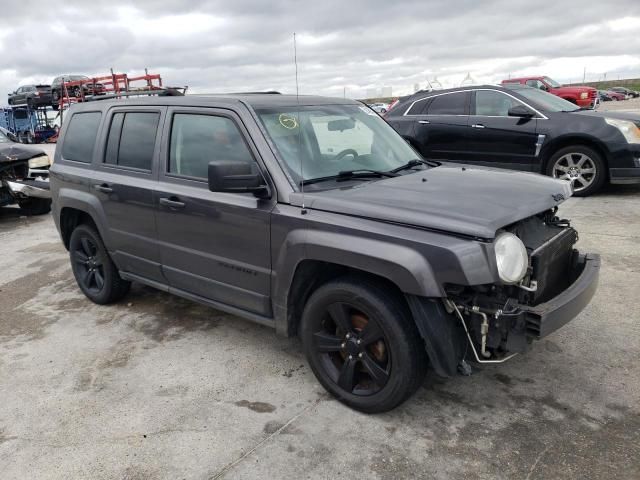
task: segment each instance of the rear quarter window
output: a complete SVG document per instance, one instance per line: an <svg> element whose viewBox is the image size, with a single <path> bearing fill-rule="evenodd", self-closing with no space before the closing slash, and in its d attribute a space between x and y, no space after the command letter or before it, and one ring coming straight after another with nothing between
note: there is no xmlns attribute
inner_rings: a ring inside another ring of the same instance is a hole
<svg viewBox="0 0 640 480"><path fill-rule="evenodd" d="M410 108L407 113L407 115L420 115L425 113L429 104L431 99L427 98L428 99L422 99L415 102Z"/></svg>
<svg viewBox="0 0 640 480"><path fill-rule="evenodd" d="M73 114L67 128L62 149L62 157L67 160L86 163L91 163L98 130L101 118L101 112L83 112Z"/></svg>

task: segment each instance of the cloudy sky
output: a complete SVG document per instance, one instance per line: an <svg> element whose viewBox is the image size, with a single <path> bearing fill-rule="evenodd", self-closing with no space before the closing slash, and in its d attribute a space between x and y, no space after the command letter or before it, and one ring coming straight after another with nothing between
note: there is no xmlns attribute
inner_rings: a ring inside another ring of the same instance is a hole
<svg viewBox="0 0 640 480"><path fill-rule="evenodd" d="M391 85L394 94L410 93L416 83L423 87L435 78L445 87L458 86L469 72L475 82L496 83L510 75L546 74L562 82L581 81L586 66L588 80L640 77L640 1L636 0L557 0L548 2L472 0L365 1L205 0L163 0L127 2L21 0L1 9L0 25L0 106L7 93L22 84L50 83L53 77L63 73L106 74L112 66L118 72L138 73L145 67L162 74L166 85L188 85L191 92L202 93L275 89L295 93L292 33L297 32L300 92L361 98L373 89Z"/></svg>

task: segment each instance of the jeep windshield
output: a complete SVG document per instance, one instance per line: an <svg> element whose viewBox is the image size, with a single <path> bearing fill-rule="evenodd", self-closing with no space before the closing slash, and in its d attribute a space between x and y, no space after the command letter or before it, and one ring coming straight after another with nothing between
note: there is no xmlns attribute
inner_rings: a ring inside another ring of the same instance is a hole
<svg viewBox="0 0 640 480"><path fill-rule="evenodd" d="M294 185L299 188L302 182L317 188L335 188L336 182L369 181L388 177L395 172L410 173L416 168L425 169L425 162L411 162L419 156L384 120L366 106L352 104L288 107L273 107L256 109L259 118L276 149L280 162Z"/></svg>

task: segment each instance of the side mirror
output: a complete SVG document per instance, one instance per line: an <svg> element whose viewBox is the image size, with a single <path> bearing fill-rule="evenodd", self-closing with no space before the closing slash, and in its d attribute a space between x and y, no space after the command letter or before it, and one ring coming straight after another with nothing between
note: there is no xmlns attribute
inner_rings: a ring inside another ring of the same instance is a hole
<svg viewBox="0 0 640 480"><path fill-rule="evenodd" d="M529 109L523 105L518 105L511 107L508 111L508 116L512 117L529 118L534 116L534 112Z"/></svg>
<svg viewBox="0 0 640 480"><path fill-rule="evenodd" d="M246 192L251 192L260 197L267 197L270 195L269 190L260 172L257 171L257 166L252 162L223 161L213 161L208 164L208 182L209 190L213 192L241 193Z"/></svg>
<svg viewBox="0 0 640 480"><path fill-rule="evenodd" d="M540 85L539 89L546 92L547 91L549 90L547 86L543 84L541 85Z"/></svg>

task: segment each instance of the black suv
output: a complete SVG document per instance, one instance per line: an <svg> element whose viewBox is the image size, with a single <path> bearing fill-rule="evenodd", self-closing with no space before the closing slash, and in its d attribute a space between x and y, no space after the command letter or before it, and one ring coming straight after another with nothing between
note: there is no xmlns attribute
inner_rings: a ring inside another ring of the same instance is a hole
<svg viewBox="0 0 640 480"><path fill-rule="evenodd" d="M8 104L12 106L21 105L25 105L29 107L48 106L51 102L51 87L48 85L28 85L19 87L16 91L8 94Z"/></svg>
<svg viewBox="0 0 640 480"><path fill-rule="evenodd" d="M227 96L194 96L95 101L74 105L65 119L51 171L53 214L80 289L95 303L105 304L122 298L133 280L190 299L274 328L279 335L300 335L311 368L324 387L343 402L366 413L393 409L419 387L428 364L441 376L452 376L460 368L469 371L465 358L480 363L501 363L571 320L588 304L597 287L599 256L579 253L574 247L578 235L558 213L558 205L572 194L569 183L538 175L441 164L423 160L383 119L365 105L344 99L248 94Z"/></svg>
<svg viewBox="0 0 640 480"><path fill-rule="evenodd" d="M557 96L523 85L493 86L487 85L418 93L402 99L385 115L385 119L406 139L412 143L425 157L459 162L543 173L572 183L576 195L586 196L595 192L605 183L640 183L640 114L625 112L585 110Z"/></svg>

